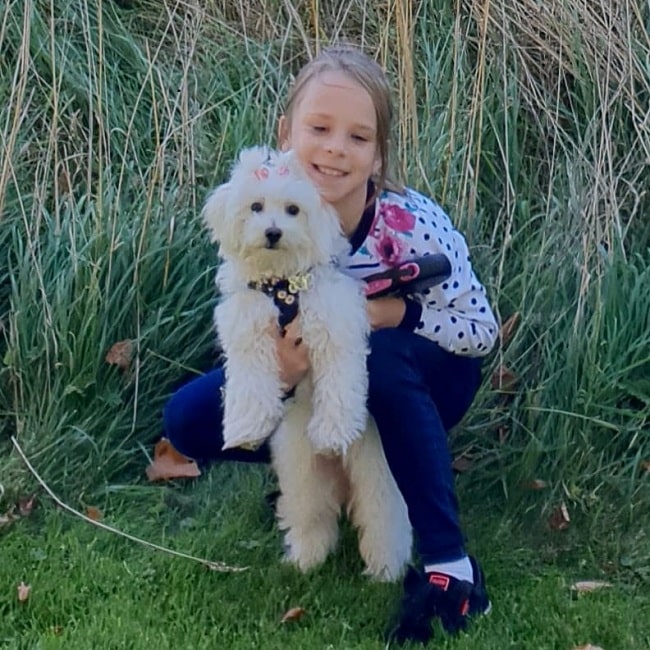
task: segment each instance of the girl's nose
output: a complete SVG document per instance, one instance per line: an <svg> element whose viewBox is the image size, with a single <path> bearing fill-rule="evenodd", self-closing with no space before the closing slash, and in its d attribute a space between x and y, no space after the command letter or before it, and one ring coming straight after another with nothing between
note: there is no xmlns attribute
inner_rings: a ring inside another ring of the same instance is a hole
<svg viewBox="0 0 650 650"><path fill-rule="evenodd" d="M343 137L333 134L327 141L325 144L325 148L328 153L335 154L340 154L345 152L345 140Z"/></svg>

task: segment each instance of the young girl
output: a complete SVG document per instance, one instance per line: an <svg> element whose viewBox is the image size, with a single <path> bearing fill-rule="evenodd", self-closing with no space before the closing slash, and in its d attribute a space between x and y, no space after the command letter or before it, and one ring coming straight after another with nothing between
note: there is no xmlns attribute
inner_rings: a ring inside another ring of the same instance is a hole
<svg viewBox="0 0 650 650"><path fill-rule="evenodd" d="M381 271L409 258L443 252L451 262L452 276L442 284L404 298L391 295L367 301L371 330L368 362L369 384L368 407L378 426L387 461L406 502L423 572L410 571L405 582L406 595L401 624L396 631L397 640L429 637L431 616L438 616L449 633L465 627L468 616L487 612L489 604L479 563L466 554L459 518L447 433L464 416L481 382L480 358L490 352L497 337L497 325L484 290L472 271L467 244L437 203L413 190L401 188L389 180L389 136L392 113L389 84L381 68L358 49L332 46L307 64L297 76L279 124L279 145L284 151L292 148L324 199L336 208L352 249L344 271L359 278ZM164 415L165 435L181 453L203 462L219 459L268 460L268 449L222 451L220 388L225 380L221 367L183 386L168 402ZM284 337L277 336L277 353L281 377L288 388L295 386L309 370L308 352L300 336L299 321L294 321ZM427 611L411 612L416 602L432 604Z"/></svg>

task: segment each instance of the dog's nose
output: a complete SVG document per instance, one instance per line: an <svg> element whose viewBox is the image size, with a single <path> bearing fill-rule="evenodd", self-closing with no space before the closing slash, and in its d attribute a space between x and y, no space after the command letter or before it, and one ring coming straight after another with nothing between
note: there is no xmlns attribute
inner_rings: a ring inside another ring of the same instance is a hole
<svg viewBox="0 0 650 650"><path fill-rule="evenodd" d="M270 227L265 230L265 235L267 242L267 246L271 247L275 246L280 239L282 235L282 230L276 227Z"/></svg>

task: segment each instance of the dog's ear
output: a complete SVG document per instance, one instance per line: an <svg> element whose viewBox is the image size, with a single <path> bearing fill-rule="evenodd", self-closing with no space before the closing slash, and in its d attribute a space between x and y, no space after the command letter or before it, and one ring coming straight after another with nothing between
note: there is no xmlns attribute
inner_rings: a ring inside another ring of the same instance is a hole
<svg viewBox="0 0 650 650"><path fill-rule="evenodd" d="M225 183L211 192L206 201L201 214L204 225L209 229L211 241L216 242L220 242L223 236L225 221L227 212L226 209L230 192L230 183Z"/></svg>
<svg viewBox="0 0 650 650"><path fill-rule="evenodd" d="M271 151L268 147L262 146L256 146L241 150L237 162L233 170L233 174L241 172L253 174L262 167L270 162L271 158Z"/></svg>
<svg viewBox="0 0 650 650"><path fill-rule="evenodd" d="M313 205L316 209L308 210L308 217L309 229L312 236L312 243L315 259L322 263L327 263L333 259L342 260L350 250L350 243L342 232L338 215L335 209L326 203L319 197L314 189L316 196Z"/></svg>

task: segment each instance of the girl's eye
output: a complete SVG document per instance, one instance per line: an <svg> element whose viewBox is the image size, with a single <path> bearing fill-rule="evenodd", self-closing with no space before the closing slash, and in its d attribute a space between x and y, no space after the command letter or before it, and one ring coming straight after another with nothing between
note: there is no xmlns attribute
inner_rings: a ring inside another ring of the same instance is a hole
<svg viewBox="0 0 650 650"><path fill-rule="evenodd" d="M367 138L363 136L354 134L352 137L355 140L361 142L366 142L367 140Z"/></svg>
<svg viewBox="0 0 650 650"><path fill-rule="evenodd" d="M287 214L291 216L295 216L299 214L300 210L298 206L294 204L288 204L285 209Z"/></svg>
<svg viewBox="0 0 650 650"><path fill-rule="evenodd" d="M312 128L313 131L320 133L325 131L326 130L324 126L318 125L313 125Z"/></svg>
<svg viewBox="0 0 650 650"><path fill-rule="evenodd" d="M261 212L263 209L263 204L260 202L253 202L251 205L251 211L256 212Z"/></svg>

